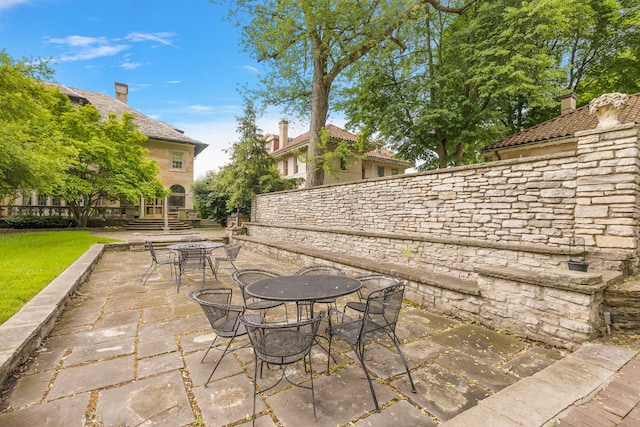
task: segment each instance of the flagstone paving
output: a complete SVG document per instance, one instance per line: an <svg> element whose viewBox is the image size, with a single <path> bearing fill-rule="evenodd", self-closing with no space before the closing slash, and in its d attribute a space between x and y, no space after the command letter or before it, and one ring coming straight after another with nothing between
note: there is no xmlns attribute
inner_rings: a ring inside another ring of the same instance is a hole
<svg viewBox="0 0 640 427"><path fill-rule="evenodd" d="M254 360L245 338L233 346L245 346L224 358L209 385L204 385L221 352L213 350L201 361L214 335L199 306L187 298L188 292L200 286L200 274L188 277L177 294L175 280L165 266L155 272L144 287L138 281L151 260L147 251L107 251L58 321L55 329L32 357L5 385L0 401L0 425L15 426L224 426L249 425L253 407ZM567 407L565 395L576 391L585 396L593 392L592 381L601 381L632 356L622 352L610 367L597 361L610 358L609 347L602 352L585 350L585 358L571 365L565 351L545 347L475 325L430 313L425 309L408 304L403 307L397 331L418 391L412 394L404 368L391 342L385 339L367 349L366 360L382 410L376 414L365 376L349 346L338 340L334 344L337 362L326 375L327 354L317 345L312 352L317 420L313 420L310 390L283 385L257 397L257 426L384 426L393 425L434 426L450 421L452 425L475 425L481 419L488 425L538 425L518 423L527 418L544 421ZM570 390L559 387L532 402L520 415L510 414L522 393L529 393L530 381L545 381L544 373L550 371ZM301 267L262 257L242 250L236 266L262 268L289 275ZM240 295L227 270L222 271L217 282L208 274L206 287L232 287L235 302L240 303ZM258 386L264 387L279 376L275 368L265 367ZM309 382L301 363L288 371L293 381ZM340 306L351 296L339 299Z"/></svg>

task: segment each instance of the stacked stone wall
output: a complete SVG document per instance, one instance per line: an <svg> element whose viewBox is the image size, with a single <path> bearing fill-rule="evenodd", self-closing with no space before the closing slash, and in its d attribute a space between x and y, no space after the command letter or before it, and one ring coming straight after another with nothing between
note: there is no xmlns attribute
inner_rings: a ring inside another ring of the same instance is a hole
<svg viewBox="0 0 640 427"><path fill-rule="evenodd" d="M273 224L308 225L366 231L402 233L459 238L473 238L492 241L523 242L556 246L566 244L567 236L573 233L573 214L575 206L577 161L573 155L482 164L372 180L350 184L332 185L298 191L261 195L256 198L254 222Z"/></svg>

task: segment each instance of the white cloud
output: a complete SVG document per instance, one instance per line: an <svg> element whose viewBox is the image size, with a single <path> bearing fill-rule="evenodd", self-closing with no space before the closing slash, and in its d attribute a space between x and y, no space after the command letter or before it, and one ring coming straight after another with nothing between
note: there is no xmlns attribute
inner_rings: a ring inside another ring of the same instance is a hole
<svg viewBox="0 0 640 427"><path fill-rule="evenodd" d="M120 67L126 69L131 70L139 68L142 64L138 62L125 62L120 64Z"/></svg>
<svg viewBox="0 0 640 427"><path fill-rule="evenodd" d="M27 4L31 2L31 0L0 0L0 10L11 8L11 7L23 4Z"/></svg>
<svg viewBox="0 0 640 427"><path fill-rule="evenodd" d="M188 110L195 113L208 113L213 111L213 108L210 106L199 105L195 104L197 105L191 105L187 107Z"/></svg>
<svg viewBox="0 0 640 427"><path fill-rule="evenodd" d="M250 66L243 66L242 68L246 70L250 71L255 74L258 75L260 74L260 72L256 67Z"/></svg>
<svg viewBox="0 0 640 427"><path fill-rule="evenodd" d="M76 52L62 55L59 59L63 62L72 62L82 60L87 60L115 55L129 48L129 45L116 45L114 46L92 46L84 48Z"/></svg>
<svg viewBox="0 0 640 427"><path fill-rule="evenodd" d="M168 84L179 84L182 82L179 80L170 80L165 82Z"/></svg>
<svg viewBox="0 0 640 427"><path fill-rule="evenodd" d="M175 47L170 39L171 37L175 36L175 33L166 32L148 33L137 32L133 32L124 37L127 41L138 42L150 41L157 42L164 45Z"/></svg>

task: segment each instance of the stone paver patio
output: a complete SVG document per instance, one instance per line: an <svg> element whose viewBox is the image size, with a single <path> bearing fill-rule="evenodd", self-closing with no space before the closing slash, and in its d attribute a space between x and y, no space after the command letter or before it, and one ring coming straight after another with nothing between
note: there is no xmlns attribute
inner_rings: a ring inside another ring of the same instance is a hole
<svg viewBox="0 0 640 427"><path fill-rule="evenodd" d="M197 272L184 281L179 294L166 266L151 276L146 286L140 286L139 279L151 260L147 251L107 251L58 322L55 329L42 346L5 387L0 404L0 425L23 426L124 426L249 425L252 411L253 357L250 347L239 350L224 358L208 388L203 386L221 352L212 351L202 364L201 358L214 335L199 306L187 298L188 291L201 286ZM338 426L437 425L453 419L499 391L532 376L563 358L564 353L468 323L430 313L409 303L404 305L397 331L418 391L412 394L401 362L391 343L383 340L367 349L366 356L369 369L375 378L376 393L383 411L375 413L365 377L349 347L343 342L335 341L337 365L332 364L332 375L325 375L327 355L319 346L314 347L313 358L317 421L313 420L309 390L282 385L258 398L256 426L295 426L299 425ZM284 274L291 273L302 267L260 257L248 251L242 251L236 266L263 268ZM220 283L207 275L207 287L229 287L234 289L234 301L240 303L240 294L226 270L219 275ZM293 379L308 381L301 364L288 371ZM265 369L261 385L278 376L278 369Z"/></svg>

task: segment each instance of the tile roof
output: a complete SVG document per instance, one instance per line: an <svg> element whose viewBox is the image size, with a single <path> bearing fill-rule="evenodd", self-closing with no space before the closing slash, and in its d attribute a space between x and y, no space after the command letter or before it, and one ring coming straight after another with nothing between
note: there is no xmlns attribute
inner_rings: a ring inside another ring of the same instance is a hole
<svg viewBox="0 0 640 427"><path fill-rule="evenodd" d="M51 84L57 87L63 93L72 98L83 99L95 106L105 118L108 113L114 113L118 116L125 112L131 113L134 117L134 121L138 126L140 132L153 139L193 145L196 156L205 149L209 145L186 136L179 130L164 122L155 120L133 109L126 104L110 96L100 93L69 87L59 84Z"/></svg>
<svg viewBox="0 0 640 427"><path fill-rule="evenodd" d="M396 158L395 153L383 148L379 151L374 149L366 153L367 157L394 163L402 164L408 167L412 166L412 163L408 161ZM350 142L357 142L357 135L347 131L332 124L326 124L325 129L329 131L330 139L339 140ZM306 132L288 141L283 147L273 153L273 155L277 155L290 149L296 146L302 146L309 142L309 132Z"/></svg>
<svg viewBox="0 0 640 427"><path fill-rule="evenodd" d="M492 151L497 149L514 147L534 143L541 143L545 141L570 137L574 136L576 132L596 128L598 123L597 115L589 113L589 106L586 105L571 112L554 118L512 135L502 140L487 145L481 148L481 151ZM640 123L640 93L629 96L629 102L622 110L619 116L620 123Z"/></svg>

